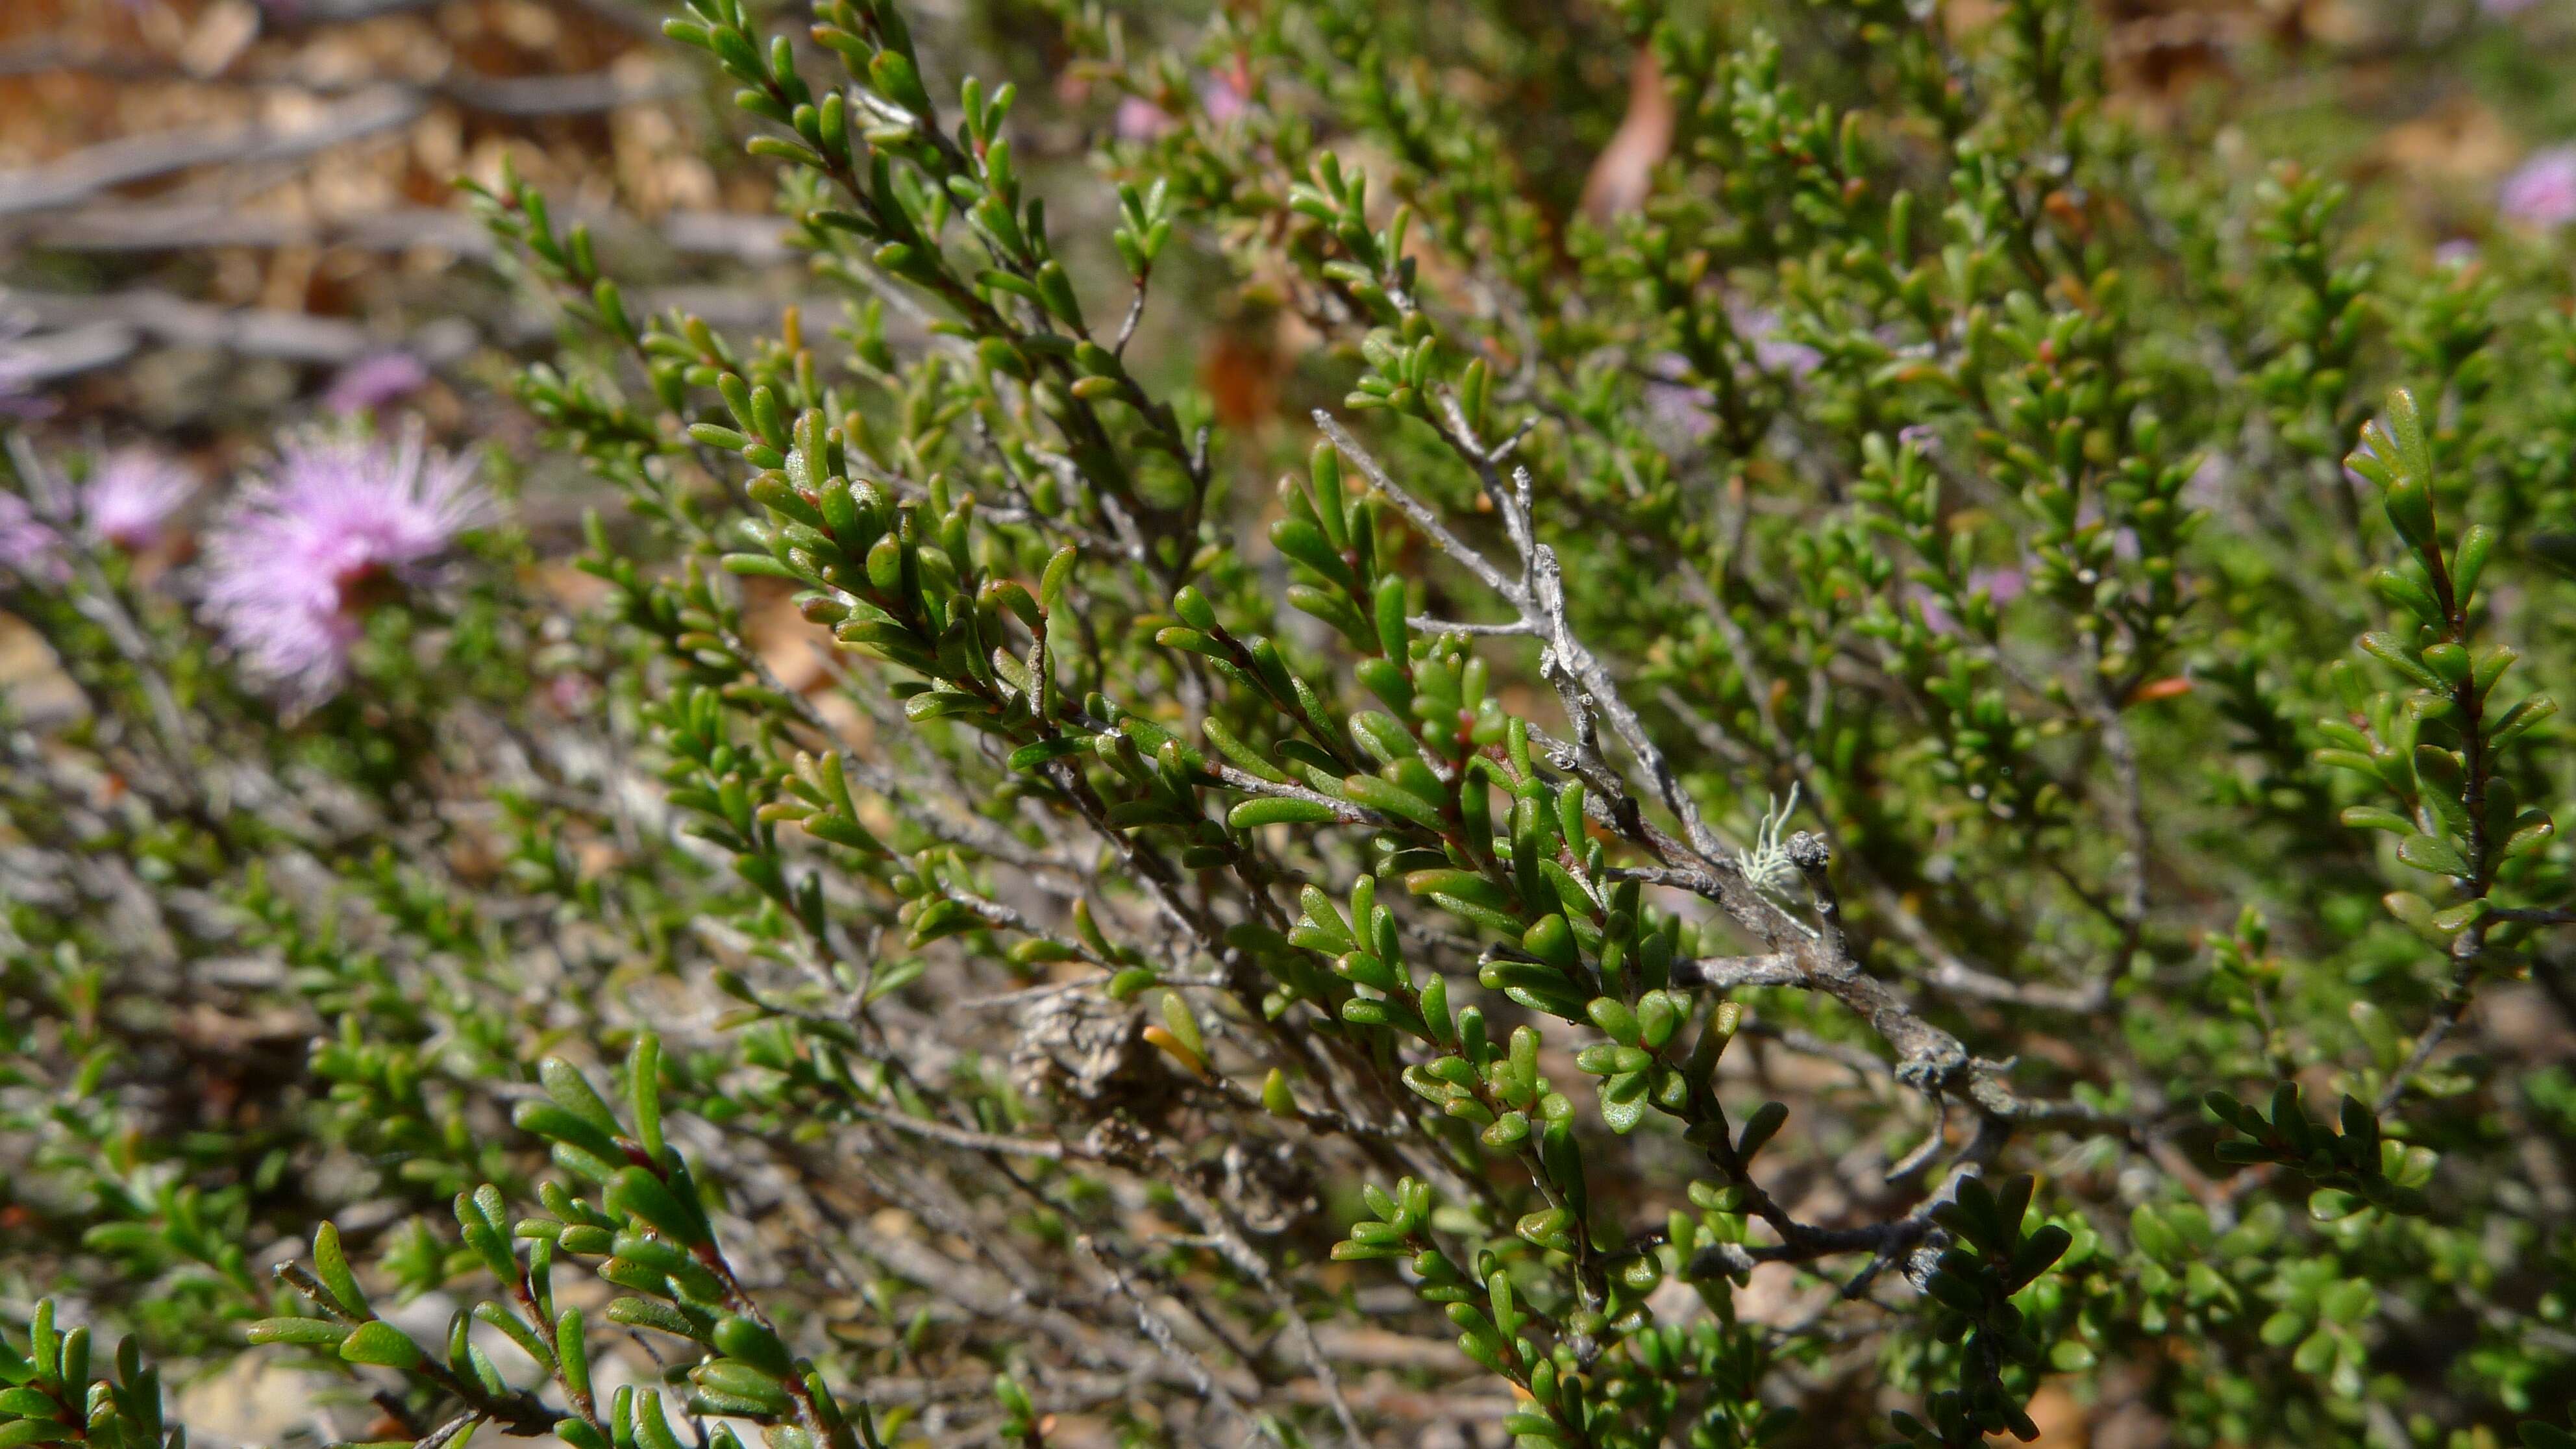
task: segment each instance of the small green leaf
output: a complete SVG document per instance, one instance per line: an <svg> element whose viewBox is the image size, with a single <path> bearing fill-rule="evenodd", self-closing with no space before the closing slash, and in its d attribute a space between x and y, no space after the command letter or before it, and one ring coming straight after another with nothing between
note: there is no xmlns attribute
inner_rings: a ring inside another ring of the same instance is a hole
<svg viewBox="0 0 2576 1449"><path fill-rule="evenodd" d="M349 1362L405 1369L416 1367L424 1358L423 1352L413 1340L392 1325L379 1320L370 1320L354 1329L340 1344L340 1355Z"/></svg>
<svg viewBox="0 0 2576 1449"><path fill-rule="evenodd" d="M369 1301L359 1287L343 1252L336 1224L326 1221L316 1231L313 1249L313 1259L318 1278L338 1302L338 1306L354 1317L370 1313Z"/></svg>
<svg viewBox="0 0 2576 1449"><path fill-rule="evenodd" d="M1066 545L1051 556L1041 575L1039 601L1042 608L1050 614L1056 609L1070 583L1074 566L1079 556L1078 551L1073 545Z"/></svg>
<svg viewBox="0 0 2576 1449"><path fill-rule="evenodd" d="M255 1344L284 1343L306 1345L340 1344L352 1331L345 1325L309 1318L285 1317L262 1319L249 1325L246 1335L249 1342Z"/></svg>
<svg viewBox="0 0 2576 1449"><path fill-rule="evenodd" d="M1622 1045L1635 1046L1640 1037L1639 1024L1632 1010L1624 1003L1608 996L1591 1000L1586 1011L1593 1022L1603 1033Z"/></svg>
<svg viewBox="0 0 2576 1449"><path fill-rule="evenodd" d="M1047 762L1083 752L1091 748L1091 739L1085 736L1059 735L1022 746L1011 753L1006 762L1008 768L1014 772L1029 770Z"/></svg>
<svg viewBox="0 0 2576 1449"><path fill-rule="evenodd" d="M1178 991L1166 991L1161 1001L1161 1014L1167 1030L1193 1054L1204 1057L1205 1053L1204 1041L1198 1024L1186 1002Z"/></svg>
<svg viewBox="0 0 2576 1449"><path fill-rule="evenodd" d="M700 1219L667 1184L642 1167L630 1166L619 1171L608 1186L604 1201L610 1211L638 1218L665 1235L685 1244L705 1241L705 1231Z"/></svg>
<svg viewBox="0 0 2576 1449"><path fill-rule="evenodd" d="M636 1125L636 1138L648 1158L659 1161L663 1148L659 1086L661 1050L658 1035L646 1030L637 1036L628 1058L629 1105Z"/></svg>
<svg viewBox="0 0 2576 1449"><path fill-rule="evenodd" d="M773 1380L785 1380L795 1372L793 1362L786 1348L774 1332L752 1320L731 1314L718 1318L712 1339L718 1351Z"/></svg>
<svg viewBox="0 0 2576 1449"><path fill-rule="evenodd" d="M1341 818L1340 812L1322 801L1280 797L1256 797L1239 802L1228 812L1228 824L1240 830L1275 824L1318 824L1334 822Z"/></svg>
<svg viewBox="0 0 2576 1449"><path fill-rule="evenodd" d="M2400 845L2397 853L2400 860L2419 869L2459 878L2468 878L2471 873L2468 863L2456 847L2446 840L2429 834L2417 833L2406 838Z"/></svg>
<svg viewBox="0 0 2576 1449"><path fill-rule="evenodd" d="M1789 1109L1783 1102L1767 1101L1757 1110L1744 1127L1736 1148L1739 1158L1749 1161L1766 1145L1785 1123L1789 1115Z"/></svg>
<svg viewBox="0 0 2576 1449"><path fill-rule="evenodd" d="M622 1127L605 1100L579 1069L561 1058L549 1057L539 1063L540 1080L548 1095L562 1108L582 1118L603 1133L613 1137L622 1134Z"/></svg>
<svg viewBox="0 0 2576 1449"><path fill-rule="evenodd" d="M1383 814L1396 816L1435 832L1443 830L1442 814L1436 804L1390 782L1371 775L1351 775L1343 781L1344 792L1355 803Z"/></svg>

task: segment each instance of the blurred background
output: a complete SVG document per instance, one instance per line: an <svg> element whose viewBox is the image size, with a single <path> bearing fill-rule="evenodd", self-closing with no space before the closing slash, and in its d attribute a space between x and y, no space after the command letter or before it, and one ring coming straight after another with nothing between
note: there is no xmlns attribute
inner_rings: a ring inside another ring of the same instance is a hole
<svg viewBox="0 0 2576 1449"><path fill-rule="evenodd" d="M656 8L620 0L31 0L0 9L0 383L49 427L146 432L221 469L240 440L285 417L400 405L450 428L485 405L512 355L547 340L552 326L493 271L490 242L457 204L456 179L497 175L505 154L645 273L675 289L697 284L712 320L773 308L782 251L763 215L770 187L752 167L726 167L702 80L659 38Z"/></svg>
<svg viewBox="0 0 2576 1449"><path fill-rule="evenodd" d="M568 542L590 487L567 463L546 458L508 390L513 368L549 349L559 320L514 279L459 199L457 179L494 180L506 161L595 231L613 272L653 311L679 304L721 329L773 322L785 304L837 316L778 238L767 166L741 156L742 120L709 77L660 36L658 0L9 0L0 6L0 406L26 420L40 451L151 443L215 485L255 462L281 428L348 414L416 415L451 444L470 434L493 445L487 465L515 475L536 538ZM2123 104L2143 126L2178 133L2217 167L2250 174L2285 152L2326 159L2362 187L2364 235L2401 250L2468 246L2529 208L2576 205L2576 0L2101 0L2099 30ZM1472 9L1478 25L1554 29L1523 51L1549 60L1502 75L1462 61L1456 85L1515 88L1548 210L1610 212L1630 203L1670 133L1667 111L1601 0L1406 0L1433 21L1444 4ZM1078 223L1112 202L1087 166L1103 138L1169 123L1141 102L1091 94L1060 44L1059 0L921 0L913 8L930 54L1021 83L1019 153L1061 216ZM1259 430L1312 352L1284 313L1255 306L1227 314L1155 308L1138 355L1166 380L1205 386L1223 422ZM1140 42L1195 33L1213 0L1135 0L1113 7ZM45 669L26 632L0 615L0 678ZM1992 0L1943 0L1944 24L1979 25Z"/></svg>
<svg viewBox="0 0 2576 1449"><path fill-rule="evenodd" d="M145 433L215 475L284 419L391 406L524 439L497 401L513 358L543 349L555 323L496 271L493 248L457 202L457 177L494 178L505 156L593 229L655 304L680 301L718 325L769 318L798 292L799 272L775 238L766 167L743 159L723 93L660 36L653 0L8 0L0 25L0 403L74 442ZM2103 0L2101 29L2126 103L2147 123L2205 135L2215 165L2251 165L2288 147L2403 184L2368 191L2377 226L2417 245L2476 240L2517 167L2576 136L2576 5L2553 0ZM1565 30L1564 62L1531 112L1532 144L1589 164L1587 186L1557 204L1611 209L1654 158L1657 95L1636 91L1606 4L1519 7ZM1022 81L1023 152L1077 166L1103 131L1140 123L1064 77L1048 7L1028 0L931 0L915 6L926 41ZM1213 325L1178 343L1220 396L1256 394L1296 349ZM1138 31L1191 23L1207 0L1142 0L1117 7ZM1986 0L1948 0L1944 19L1969 26ZM1076 185L1054 199L1078 210L1104 188Z"/></svg>

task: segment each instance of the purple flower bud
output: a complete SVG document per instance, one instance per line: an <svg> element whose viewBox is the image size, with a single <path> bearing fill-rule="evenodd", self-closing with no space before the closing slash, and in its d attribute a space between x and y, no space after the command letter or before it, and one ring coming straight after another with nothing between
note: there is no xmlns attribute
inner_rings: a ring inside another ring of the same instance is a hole
<svg viewBox="0 0 2576 1449"><path fill-rule="evenodd" d="M423 581L427 564L452 546L459 535L498 517L494 499L473 478L474 462L424 448L417 425L397 443L363 437L319 435L287 438L274 469L245 487L209 538L206 613L240 656L246 672L302 707L321 702L344 683L365 610L387 586Z"/></svg>
<svg viewBox="0 0 2576 1449"><path fill-rule="evenodd" d="M321 401L327 411L345 415L375 411L424 387L432 377L425 364L408 353L396 351L374 355L349 364L337 374Z"/></svg>

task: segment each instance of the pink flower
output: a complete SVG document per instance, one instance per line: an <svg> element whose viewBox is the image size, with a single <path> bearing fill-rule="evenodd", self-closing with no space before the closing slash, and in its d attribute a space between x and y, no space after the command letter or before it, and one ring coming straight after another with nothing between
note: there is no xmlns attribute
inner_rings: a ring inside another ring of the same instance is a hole
<svg viewBox="0 0 2576 1449"><path fill-rule="evenodd" d="M1716 423L1709 410L1716 400L1705 391L1689 384L1690 370L1687 360L1677 353L1665 352L1649 360L1644 391L1648 417L1659 429L1688 443L1701 443L1714 431Z"/></svg>
<svg viewBox="0 0 2576 1449"><path fill-rule="evenodd" d="M1717 425L1709 410L1716 402L1714 395L1691 384L1691 363L1679 353L1663 352L1646 361L1645 397L1649 418L1662 429L1692 443L1704 441ZM1749 345L1755 370L1796 379L1809 375L1824 359L1816 350L1786 338L1777 315L1761 306L1730 301L1727 306L1730 322L1739 338Z"/></svg>
<svg viewBox="0 0 2576 1449"><path fill-rule="evenodd" d="M1972 600L1982 594L1991 613L2021 597L2027 591L2027 577L2020 568L1980 567L1971 571L1966 581L1967 597ZM1905 592L1918 609L1924 627L1935 636L1956 636L1962 633L1959 622L1937 594L1919 585L1907 584Z"/></svg>
<svg viewBox="0 0 2576 1449"><path fill-rule="evenodd" d="M568 716L579 716L601 693L590 679L577 673L567 672L550 677L546 687L547 696L558 710Z"/></svg>
<svg viewBox="0 0 2576 1449"><path fill-rule="evenodd" d="M344 683L366 609L391 587L425 580L425 565L452 546L459 534L493 521L498 511L489 493L473 480L474 462L424 448L416 425L398 444L363 437L317 435L287 439L272 473L247 485L212 535L208 551L207 611L252 675L303 707L321 702Z"/></svg>
<svg viewBox="0 0 2576 1449"><path fill-rule="evenodd" d="M2214 452L2201 456L2185 486L2181 497L2188 507L2197 510L2214 509L2225 500L2234 477L2234 472L2228 460L2221 453Z"/></svg>
<svg viewBox="0 0 2576 1449"><path fill-rule="evenodd" d="M61 577L64 568L59 554L61 535L37 518L25 500L14 492L0 491L0 570L15 572L30 580L49 580Z"/></svg>
<svg viewBox="0 0 2576 1449"><path fill-rule="evenodd" d="M2011 603L2021 597L2027 590L2027 577L2019 567L2003 568L1983 567L1972 570L1967 581L1971 592L1983 590L1994 603L1999 605Z"/></svg>
<svg viewBox="0 0 2576 1449"><path fill-rule="evenodd" d="M1117 139L1132 142L1148 142L1160 139L1175 129L1178 123L1167 111L1140 96L1130 95L1121 99L1112 119L1112 130Z"/></svg>
<svg viewBox="0 0 2576 1449"><path fill-rule="evenodd" d="M349 364L338 373L320 401L327 410L340 414L371 412L422 388L432 376L423 362L403 351L377 354Z"/></svg>
<svg viewBox="0 0 2576 1449"><path fill-rule="evenodd" d="M2508 219L2544 229L2557 227L2576 220L2576 146L2561 146L2536 153L2503 182L2497 208Z"/></svg>
<svg viewBox="0 0 2576 1449"><path fill-rule="evenodd" d="M1171 134L1181 126L1181 119L1159 102L1131 94L1121 99L1111 120L1112 134L1121 141L1152 142ZM1197 100L1208 120L1220 128L1248 111L1248 93L1242 81L1234 74L1213 72L1201 74L1193 84Z"/></svg>
<svg viewBox="0 0 2576 1449"><path fill-rule="evenodd" d="M123 448L102 458L80 491L80 514L84 533L91 539L134 551L146 549L159 539L164 526L196 489L197 477L185 464L150 449Z"/></svg>
<svg viewBox="0 0 2576 1449"><path fill-rule="evenodd" d="M1249 108L1248 88L1238 75L1230 73L1210 73L1201 79L1197 87L1200 103L1209 120L1221 127L1243 115Z"/></svg>
<svg viewBox="0 0 2576 1449"><path fill-rule="evenodd" d="M1787 338L1778 315L1766 307L1730 302L1728 309L1731 324L1739 335L1751 344L1755 363L1762 371L1785 375L1793 379L1802 378L1813 372L1824 358L1815 349Z"/></svg>

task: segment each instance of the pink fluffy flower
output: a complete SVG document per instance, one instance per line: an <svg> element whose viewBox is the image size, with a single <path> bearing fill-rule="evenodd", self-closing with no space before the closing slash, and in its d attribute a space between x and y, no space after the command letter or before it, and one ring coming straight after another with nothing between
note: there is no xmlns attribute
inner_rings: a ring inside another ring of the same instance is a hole
<svg viewBox="0 0 2576 1449"><path fill-rule="evenodd" d="M274 470L245 487L212 535L208 550L207 613L241 657L246 672L304 707L321 702L344 683L366 609L394 586L424 581L426 567L464 532L493 521L498 512L490 494L473 480L474 462L425 448L416 427L396 443L361 437L318 435L287 439Z"/></svg>
<svg viewBox="0 0 2576 1449"><path fill-rule="evenodd" d="M14 572L30 580L58 578L63 573L59 533L38 519L26 501L15 493L0 489L0 571Z"/></svg>
<svg viewBox="0 0 2576 1449"><path fill-rule="evenodd" d="M104 457L79 492L79 508L83 532L91 539L134 551L148 548L159 539L165 525L196 490L197 478L187 466L157 451L138 447L121 449Z"/></svg>
<svg viewBox="0 0 2576 1449"><path fill-rule="evenodd" d="M2540 228L2554 228L2576 220L2576 146L2560 146L2536 153L2503 182L2497 208L2505 218Z"/></svg>

